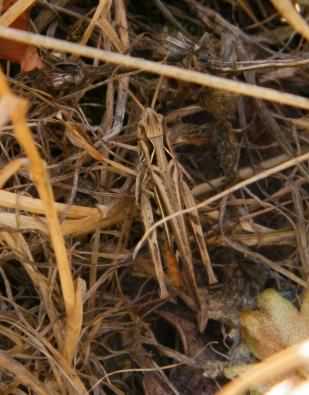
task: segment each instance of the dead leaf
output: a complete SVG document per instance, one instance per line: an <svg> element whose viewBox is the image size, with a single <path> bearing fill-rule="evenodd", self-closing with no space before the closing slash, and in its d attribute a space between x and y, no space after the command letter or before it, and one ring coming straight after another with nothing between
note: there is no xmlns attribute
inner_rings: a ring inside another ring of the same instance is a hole
<svg viewBox="0 0 309 395"><path fill-rule="evenodd" d="M19 63L21 67L21 72L28 72L34 69L38 68L40 69L44 67L43 63L40 57L36 48L32 46L25 44L12 41L13 40L0 39L0 58L3 59L8 60L14 63ZM30 30L30 8L28 8L15 20L11 23L11 27L21 30L28 31ZM16 3L16 0L5 0L3 4L3 11L7 11L10 7Z"/></svg>

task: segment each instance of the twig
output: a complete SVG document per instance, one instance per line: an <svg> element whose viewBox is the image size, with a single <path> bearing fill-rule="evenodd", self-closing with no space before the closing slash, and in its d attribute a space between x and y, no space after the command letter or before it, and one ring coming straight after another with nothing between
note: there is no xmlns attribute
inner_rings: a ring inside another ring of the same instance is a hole
<svg viewBox="0 0 309 395"><path fill-rule="evenodd" d="M55 50L57 51L66 52L115 64L121 65L125 67L138 69L176 79L230 92L243 95L276 102L305 109L309 109L309 100L303 97L291 94L280 92L273 89L260 87L253 85L207 74L180 68L130 56L97 49L72 43L57 39L1 26L0 29L0 37L31 45Z"/></svg>

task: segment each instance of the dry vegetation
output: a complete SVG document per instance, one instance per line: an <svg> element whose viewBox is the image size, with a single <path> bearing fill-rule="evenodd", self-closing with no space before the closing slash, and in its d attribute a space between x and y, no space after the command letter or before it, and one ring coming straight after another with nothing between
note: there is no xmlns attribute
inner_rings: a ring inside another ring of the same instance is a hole
<svg viewBox="0 0 309 395"><path fill-rule="evenodd" d="M3 54L8 42L0 40L0 57L18 61L20 65L2 60L0 79L0 258L0 394L95 394L182 394L215 394L227 380L227 369L255 361L253 356L242 350L240 311L254 308L258 294L267 288L274 288L298 306L309 276L308 202L309 186L309 120L306 112L309 108L308 26L303 18L309 15L309 2L269 1L199 0L72 0L36 1L18 0L0 19L0 38L14 38L27 48L40 47L35 67L15 56ZM287 371L303 363L295 347L272 357L273 352L295 343L291 340L274 350L271 341L264 355L271 358L250 369L246 382L237 381L221 393L234 394L247 388L248 382L268 380L267 372ZM33 34L5 29L30 5ZM302 306L301 324L308 328L307 313ZM288 305L295 317L301 314ZM284 298L275 303L287 306Z"/></svg>

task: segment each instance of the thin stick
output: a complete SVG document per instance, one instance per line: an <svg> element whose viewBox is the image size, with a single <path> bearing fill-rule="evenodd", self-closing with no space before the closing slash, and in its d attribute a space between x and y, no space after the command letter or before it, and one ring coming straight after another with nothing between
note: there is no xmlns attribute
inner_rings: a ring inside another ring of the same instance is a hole
<svg viewBox="0 0 309 395"><path fill-rule="evenodd" d="M120 54L80 45L53 38L0 26L0 37L35 46L51 49L62 52L68 52L77 55L99 60L110 63L141 70L156 74L163 75L170 78L177 79L234 93L271 101L302 108L309 109L309 100L303 97L291 94L280 92L273 89L260 87L253 85L207 74L180 68L126 55Z"/></svg>
<svg viewBox="0 0 309 395"><path fill-rule="evenodd" d="M196 197L210 192L223 186L226 181L226 177L222 176L224 177L219 177L208 182L202 183L195 186L192 190L193 195ZM289 159L289 156L286 154L281 154L281 155L266 160L262 162L257 164L256 166L260 171L268 169L283 162L285 160ZM241 180L246 179L254 175L257 171L250 166L240 169L237 174L237 178Z"/></svg>

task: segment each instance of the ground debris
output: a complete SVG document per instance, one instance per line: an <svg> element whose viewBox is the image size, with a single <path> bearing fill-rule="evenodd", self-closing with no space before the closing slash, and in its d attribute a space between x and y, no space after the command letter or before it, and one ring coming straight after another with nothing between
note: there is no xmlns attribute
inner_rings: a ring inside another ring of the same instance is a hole
<svg viewBox="0 0 309 395"><path fill-rule="evenodd" d="M268 288L294 303L298 300L308 280L308 117L304 110L250 97L210 87L132 69L42 47L36 54L44 66L27 72L17 64L1 59L0 90L0 259L0 361L1 393L68 394L198 394L213 395L226 382L225 369L252 362L254 356L244 351L240 318L245 310L254 311L258 297ZM309 61L307 44L277 12L269 1L221 1L172 0L130 1L118 0L97 2L57 0L53 2L31 2L32 29L48 36L120 54L133 56L247 84L249 89L258 86L307 97ZM309 5L302 1L299 15L308 16ZM2 13L2 24L8 16Z"/></svg>

